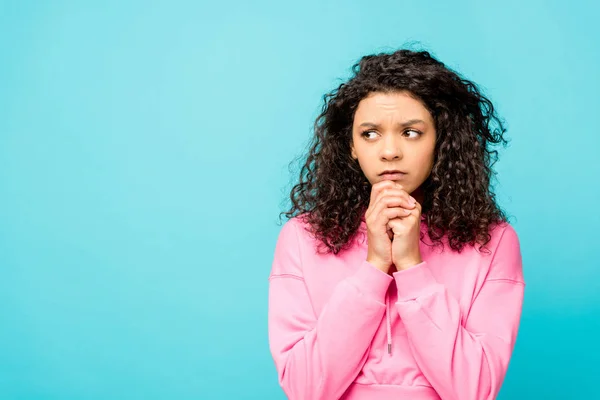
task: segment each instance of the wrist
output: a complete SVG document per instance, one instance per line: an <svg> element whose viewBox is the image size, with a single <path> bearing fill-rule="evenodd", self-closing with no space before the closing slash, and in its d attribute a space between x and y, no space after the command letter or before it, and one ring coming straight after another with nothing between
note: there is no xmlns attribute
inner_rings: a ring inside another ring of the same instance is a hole
<svg viewBox="0 0 600 400"><path fill-rule="evenodd" d="M371 258L368 258L365 260L380 270L387 273L389 271L391 264L389 263L383 262L383 261Z"/></svg>
<svg viewBox="0 0 600 400"><path fill-rule="evenodd" d="M397 270L400 271L413 267L423 262L421 257L417 257L415 258L407 259L395 261L394 264Z"/></svg>

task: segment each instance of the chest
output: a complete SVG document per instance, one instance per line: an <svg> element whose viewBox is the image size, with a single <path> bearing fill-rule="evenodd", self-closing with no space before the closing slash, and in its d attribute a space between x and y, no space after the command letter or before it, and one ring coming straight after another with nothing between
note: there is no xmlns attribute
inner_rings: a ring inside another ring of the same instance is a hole
<svg viewBox="0 0 600 400"><path fill-rule="evenodd" d="M443 284L451 295L459 302L463 315L467 315L473 300L484 281L489 267L489 260L481 255L473 248L465 248L461 253L441 250L421 243L421 255L437 282ZM304 260L304 277L314 310L318 316L338 284L343 280L355 273L367 256L367 246L357 246L349 251L337 254L314 254ZM388 292L389 300L394 304L398 296L395 282L392 280Z"/></svg>

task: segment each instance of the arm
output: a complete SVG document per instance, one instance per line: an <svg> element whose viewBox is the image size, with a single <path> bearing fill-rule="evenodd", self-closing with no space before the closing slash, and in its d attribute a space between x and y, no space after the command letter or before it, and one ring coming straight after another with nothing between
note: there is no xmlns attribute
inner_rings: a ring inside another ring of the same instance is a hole
<svg viewBox="0 0 600 400"><path fill-rule="evenodd" d="M437 282L425 262L393 274L398 288L399 298L396 307L405 324L411 349L422 372L443 399L495 399L501 387L515 343L520 320L525 285L522 273L522 261L518 238L510 224L503 232L493 258L489 273L479 292L474 298L468 316L463 315L457 301L448 291L444 285Z"/></svg>
<svg viewBox="0 0 600 400"><path fill-rule="evenodd" d="M276 247L272 270L269 280L269 308L268 317L270 350L274 359L280 384L289 399L338 399L356 378L366 360L368 349L385 309L385 295L393 278L364 260L355 274L339 282L318 317L316 316L303 278L299 242L295 227L288 221L282 229Z"/></svg>

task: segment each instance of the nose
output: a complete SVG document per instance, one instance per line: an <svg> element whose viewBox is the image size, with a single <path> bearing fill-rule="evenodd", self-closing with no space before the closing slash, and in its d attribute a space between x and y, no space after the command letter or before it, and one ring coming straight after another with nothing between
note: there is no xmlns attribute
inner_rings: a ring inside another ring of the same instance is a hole
<svg viewBox="0 0 600 400"><path fill-rule="evenodd" d="M383 141L383 146L381 154L382 159L387 160L394 160L402 158L402 151L400 147L400 141L394 136L396 135L392 133L385 136Z"/></svg>

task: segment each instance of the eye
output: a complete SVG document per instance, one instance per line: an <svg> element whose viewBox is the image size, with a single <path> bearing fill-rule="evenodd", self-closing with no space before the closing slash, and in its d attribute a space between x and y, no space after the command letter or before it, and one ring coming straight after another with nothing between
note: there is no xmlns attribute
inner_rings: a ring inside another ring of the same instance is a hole
<svg viewBox="0 0 600 400"><path fill-rule="evenodd" d="M416 137L420 136L421 135L423 134L419 131L413 129L409 129L405 131L405 133L408 132L413 132L417 134Z"/></svg>
<svg viewBox="0 0 600 400"><path fill-rule="evenodd" d="M370 133L375 133L375 131L371 130L366 130L368 131L364 131L361 133L361 137L365 137Z"/></svg>
<svg viewBox="0 0 600 400"><path fill-rule="evenodd" d="M416 135L412 137L414 138L422 135L422 132L419 131L414 129L408 129L402 133L412 132L416 134ZM367 137L369 133L376 133L376 131L372 130L368 130L361 133L361 137ZM371 139L370 137L369 139Z"/></svg>

